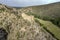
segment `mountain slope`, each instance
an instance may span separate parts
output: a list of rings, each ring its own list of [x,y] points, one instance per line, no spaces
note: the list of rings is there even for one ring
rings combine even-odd
[[[0,29],[4,29],[8,33],[7,37],[5,37],[6,35],[0,35],[0,40],[6,40],[7,39],[7,40],[58,40],[52,36],[51,34],[46,31],[37,22],[35,22],[34,17],[33,15],[27,15],[25,12],[22,11],[20,11],[20,9],[17,10],[16,8],[11,8],[11,7],[8,7],[4,5],[0,5]],[[6,33],[0,30],[1,31],[0,33],[3,32],[2,34],[5,34]],[[22,9],[21,10],[22,10]],[[2,39],[3,38],[3,39]]]
[[[19,8],[19,12],[29,14],[27,15],[32,15],[36,18],[44,20],[52,22],[53,23],[51,23],[49,24],[50,23],[48,22],[46,23],[44,24],[47,28],[48,26],[46,26],[47,24],[48,23],[49,25],[51,24],[52,24],[51,27],[52,27],[52,31],[51,29],[50,27],[50,30],[46,29],[48,30],[46,31],[51,31],[51,32],[54,36],[55,34],[55,38],[56,36],[57,40],[60,40],[59,37],[60,39],[60,34],[59,36],[60,32],[59,33],[58,29],[60,29],[60,2],[56,2],[58,3],[47,4],[49,5],[36,6],[28,7],[20,9]],[[54,28],[56,28],[57,27],[57,31],[53,32],[54,30]],[[55,26],[53,27],[52,25],[53,25]],[[57,35],[57,33],[58,33],[58,34]]]

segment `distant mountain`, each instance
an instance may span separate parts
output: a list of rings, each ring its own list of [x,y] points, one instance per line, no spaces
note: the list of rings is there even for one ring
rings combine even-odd
[[[32,10],[29,10],[33,12],[32,13],[39,15],[37,16],[45,16],[56,17],[60,17],[60,2],[56,3],[54,3],[46,5],[36,6],[29,7],[23,8],[23,10],[26,9],[26,10],[30,8]],[[43,14],[44,14],[45,15],[43,15]]]

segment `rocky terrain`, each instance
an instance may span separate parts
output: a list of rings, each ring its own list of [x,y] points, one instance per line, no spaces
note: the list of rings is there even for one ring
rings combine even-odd
[[[39,25],[38,21],[37,23],[35,19],[36,17],[33,15],[29,15],[27,14],[33,11],[31,11],[32,9],[27,7],[26,9],[24,8],[18,9],[7,6],[0,4],[0,40],[60,40],[58,39],[45,30],[41,25],[40,23]]]

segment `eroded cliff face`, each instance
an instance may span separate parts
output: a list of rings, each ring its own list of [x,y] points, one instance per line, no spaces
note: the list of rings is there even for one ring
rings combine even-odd
[[[57,40],[40,26],[41,25],[35,22],[35,20],[34,20],[34,16],[31,15],[28,15],[23,12],[21,12],[18,10],[15,9],[15,8],[10,9],[10,8],[7,8],[7,7],[0,5],[0,28],[3,28],[4,30],[6,30],[7,33],[8,33],[7,40]],[[0,36],[3,36],[3,35],[0,35]],[[5,39],[2,39],[2,40],[5,40]],[[4,32],[2,33],[3,34]],[[1,6],[2,6],[2,7]],[[3,9],[2,8],[3,8]],[[1,32],[0,32],[1,33]]]

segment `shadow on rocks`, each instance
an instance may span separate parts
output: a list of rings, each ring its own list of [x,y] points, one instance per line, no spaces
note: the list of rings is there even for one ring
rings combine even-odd
[[[7,36],[8,34],[5,29],[1,28],[0,29],[0,40],[7,40]]]

